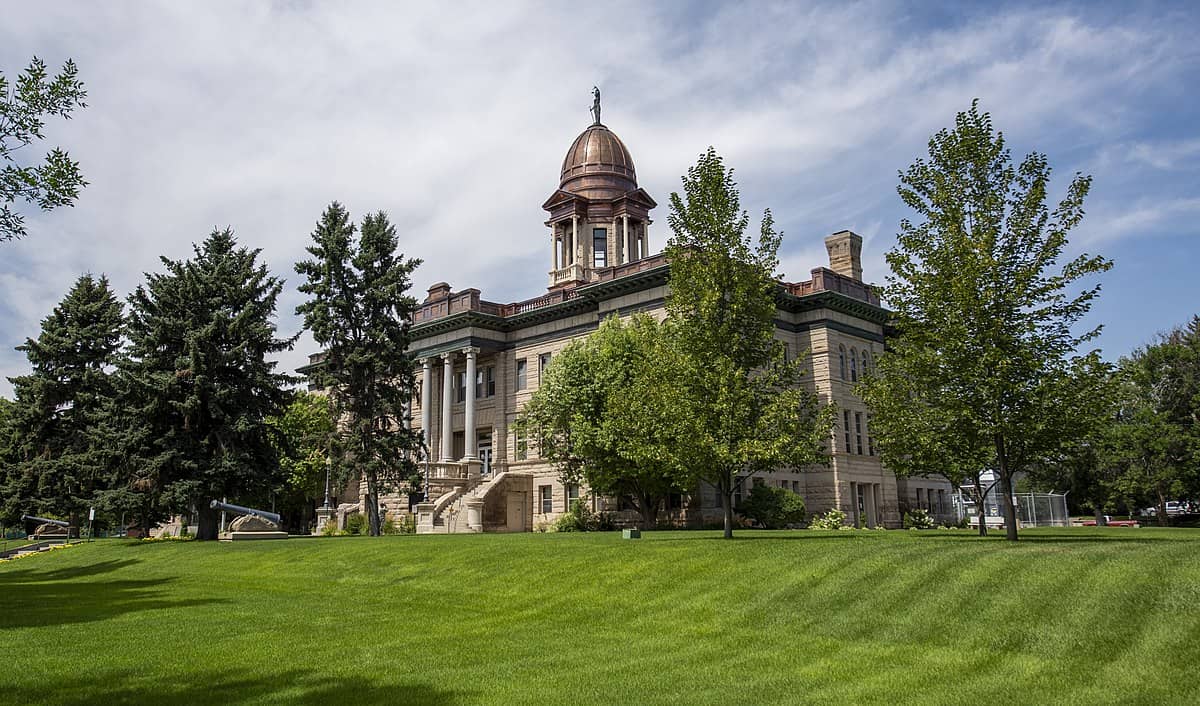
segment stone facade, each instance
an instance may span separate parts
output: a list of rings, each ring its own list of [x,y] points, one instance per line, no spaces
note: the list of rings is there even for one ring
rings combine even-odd
[[[539,385],[544,367],[572,341],[589,334],[609,315],[628,316],[640,311],[663,317],[669,266],[663,255],[651,255],[649,212],[656,204],[637,184],[631,157],[618,138],[597,122],[574,141],[563,164],[559,187],[546,202],[551,249],[548,293],[526,301],[504,304],[483,300],[478,289],[455,290],[444,281],[433,286],[414,316],[412,354],[418,362],[417,386],[406,423],[424,431],[430,458],[427,467],[429,499],[415,507],[418,532],[529,531],[556,520],[574,497],[585,498],[595,510],[630,518],[617,499],[590,497],[586,488],[564,487],[555,469],[538,458],[536,445],[517,422],[522,409]],[[773,472],[749,480],[789,489],[802,495],[811,515],[837,506],[855,525],[899,527],[904,507],[926,507],[928,500],[949,502],[951,486],[938,478],[900,481],[882,466],[871,438],[869,411],[851,388],[884,349],[886,314],[875,291],[862,281],[861,236],[844,230],[826,238],[830,267],[814,269],[808,281],[781,284],[783,292],[776,320],[777,336],[792,355],[805,355],[806,381],[823,403],[837,404],[838,418],[830,443],[831,461],[828,467]],[[678,499],[663,516],[693,526],[720,519],[720,504],[711,488],[698,488]],[[407,496],[383,497],[388,513],[405,512]]]

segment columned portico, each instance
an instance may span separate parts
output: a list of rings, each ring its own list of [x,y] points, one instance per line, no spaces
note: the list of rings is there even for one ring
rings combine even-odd
[[[453,461],[452,409],[453,352],[442,353],[443,365],[443,384],[441,436],[441,451],[440,460],[444,462]]]
[[[477,456],[477,439],[475,417],[476,393],[476,360],[479,349],[474,347],[463,348],[463,352],[466,357],[466,378],[464,424],[464,460],[474,460]]]

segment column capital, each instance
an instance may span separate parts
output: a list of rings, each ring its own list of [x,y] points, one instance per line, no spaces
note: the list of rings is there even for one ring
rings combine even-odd
[[[446,362],[452,361],[454,355],[454,351],[447,351],[440,354],[441,359]]]
[[[417,362],[420,363],[423,368],[427,368],[432,366],[434,360],[429,356],[424,356],[417,359]]]
[[[462,353],[470,358],[476,356],[480,352],[480,348],[472,346],[468,346],[461,349]]]

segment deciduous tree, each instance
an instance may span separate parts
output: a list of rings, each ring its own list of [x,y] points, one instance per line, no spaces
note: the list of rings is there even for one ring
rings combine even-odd
[[[832,408],[819,405],[816,396],[802,386],[801,356],[788,362],[783,344],[775,338],[778,252],[781,241],[769,211],[764,214],[756,240],[745,233],[750,217],[741,209],[739,193],[730,171],[711,146],[683,178],[683,193],[671,193],[669,221],[672,233],[666,252],[671,263],[667,308],[674,355],[662,373],[675,413],[673,464],[687,469],[691,478],[715,487],[723,507],[725,538],[733,537],[733,494],[739,485],[754,474],[785,467],[798,468],[827,462],[826,448],[832,423]]]
[[[876,414],[876,429],[885,462],[902,471],[906,454],[924,462],[934,453],[949,455],[930,470],[966,472],[981,463],[996,470],[1008,539],[1017,540],[1015,510],[1011,502],[1013,475],[1061,455],[1062,448],[1088,431],[1062,411],[1076,405],[1063,399],[1092,395],[1090,389],[1070,389],[1067,380],[1091,380],[1085,371],[1097,367],[1098,353],[1081,353],[1078,348],[1098,335],[1098,328],[1075,334],[1074,329],[1099,293],[1099,285],[1081,287],[1080,280],[1109,269],[1108,260],[1084,254],[1060,265],[1069,232],[1080,223],[1091,178],[1076,174],[1063,199],[1052,211],[1045,205],[1051,170],[1044,154],[1031,153],[1015,166],[1002,134],[994,130],[990,116],[973,104],[969,111],[957,114],[954,129],[940,131],[929,140],[929,159],[917,159],[900,177],[899,195],[918,218],[901,222],[897,246],[886,255],[892,271],[887,280],[886,299],[894,311],[898,337],[861,387],[861,395],[874,409],[894,411],[911,404],[911,425],[885,419],[882,410]]]
[[[68,59],[58,74],[50,79],[44,61],[34,57],[27,68],[11,81],[0,72],[0,198],[0,242],[26,235],[24,216],[11,205],[19,200],[36,205],[43,210],[72,205],[85,183],[75,161],[63,150],[56,147],[38,165],[23,165],[17,162],[18,151],[43,138],[46,117],[70,118],[74,109],[85,107],[86,92],[74,62]]]
[[[524,410],[522,423],[536,430],[541,457],[556,464],[564,483],[585,482],[592,491],[607,496],[628,497],[641,515],[644,529],[656,526],[659,506],[669,493],[679,492],[683,472],[673,464],[674,424],[669,391],[662,389],[661,368],[670,365],[670,351],[663,324],[645,314],[638,314],[625,323],[615,316],[604,321],[595,333],[567,347],[548,368],[539,387]]]

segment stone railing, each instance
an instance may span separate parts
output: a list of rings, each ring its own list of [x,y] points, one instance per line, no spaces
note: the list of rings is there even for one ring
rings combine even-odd
[[[817,268],[812,271],[812,280],[794,283],[784,283],[784,287],[787,292],[795,296],[805,296],[824,291],[836,292],[857,300],[869,303],[876,306],[880,305],[880,298],[874,287],[826,268]]]
[[[595,271],[593,281],[602,282],[609,281],[637,273],[653,269],[667,263],[666,255],[660,253],[635,261]]]

